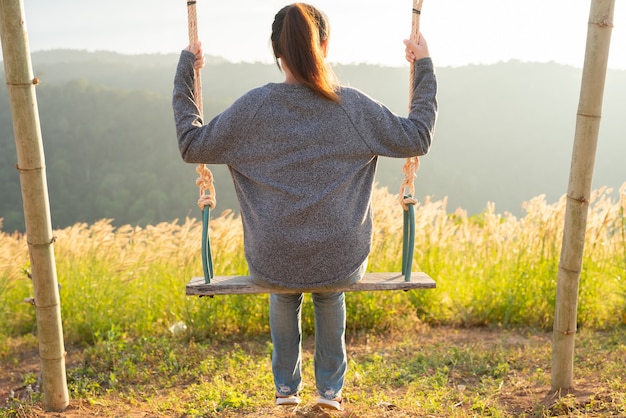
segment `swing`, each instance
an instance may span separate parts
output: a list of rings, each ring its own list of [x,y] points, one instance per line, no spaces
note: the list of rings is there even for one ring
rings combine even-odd
[[[186,294],[190,296],[202,296],[273,293],[277,294],[329,292],[326,288],[267,288],[254,283],[252,276],[214,276],[209,231],[210,212],[216,203],[212,172],[202,163],[196,168],[199,178],[195,181],[200,191],[198,204],[202,210],[202,263],[204,276],[191,278],[186,287]],[[423,289],[436,287],[435,281],[424,272],[412,272],[415,234],[415,220],[414,207],[417,202],[414,196],[414,181],[419,164],[419,157],[409,157],[403,167],[404,179],[401,186],[400,195],[403,212],[402,272],[366,273],[360,281],[341,287],[332,288],[332,291],[367,291]],[[187,1],[190,45],[198,40],[197,27],[196,1]],[[419,18],[422,0],[413,0],[413,16],[412,39],[417,40],[419,35]],[[196,69],[194,91],[200,114],[202,114],[202,96],[200,72]]]

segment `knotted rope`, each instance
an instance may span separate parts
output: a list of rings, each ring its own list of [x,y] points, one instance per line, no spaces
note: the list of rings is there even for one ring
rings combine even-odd
[[[196,170],[200,177],[196,179],[196,184],[199,188],[199,194],[198,205],[202,210],[208,205],[212,210],[216,205],[215,191],[212,173],[208,167],[204,164],[199,164]],[[197,17],[196,0],[187,1],[188,19],[189,45],[194,45],[198,40],[198,32]],[[203,116],[203,111],[202,88],[200,69],[194,69],[194,97],[201,119]]]
[[[215,207],[216,203],[214,182],[213,181],[213,175],[211,171],[207,166],[203,164],[199,164],[196,168],[196,172],[200,175],[196,180],[196,184],[199,188],[200,192],[200,196],[198,202],[198,206],[203,210],[205,206],[209,206],[212,210]],[[210,194],[206,194],[207,190]]]
[[[417,176],[417,172],[419,168],[419,158],[417,157],[409,157],[403,166],[402,170],[405,176],[400,189],[400,202],[404,211],[408,211],[408,206],[417,204],[417,199],[414,197],[415,193],[415,187],[414,182]],[[419,41],[420,27],[420,18],[423,0],[413,0],[411,40],[417,43]],[[411,63],[410,76],[409,107],[412,102],[414,90],[414,85],[415,63]]]
[[[400,202],[404,210],[408,210],[408,205],[413,205],[417,204],[417,199],[414,197],[415,193],[415,187],[414,182],[417,176],[417,172],[419,168],[419,157],[408,157],[401,170],[405,176],[400,189]]]

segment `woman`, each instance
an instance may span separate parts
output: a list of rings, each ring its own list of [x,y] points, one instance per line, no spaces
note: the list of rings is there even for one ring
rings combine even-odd
[[[260,285],[293,288],[294,294],[270,295],[270,325],[273,344],[272,367],[275,381],[277,405],[294,405],[300,403],[301,377],[301,335],[300,318],[303,296],[297,288],[322,288],[324,292],[312,294],[315,314],[315,376],[319,407],[342,409],[342,392],[347,364],[345,341],[346,314],[344,294],[333,288],[360,280],[365,272],[372,239],[371,197],[378,156],[403,158],[427,154],[432,140],[437,112],[435,73],[424,38],[417,43],[405,39],[407,61],[415,61],[414,92],[408,118],[400,117],[356,89],[341,86],[325,61],[329,37],[327,17],[313,6],[297,3],[285,7],[276,14],[272,27],[271,41],[277,64],[286,77],[284,83],[270,83],[247,93],[204,126],[193,97],[194,68],[201,68],[204,64],[200,43],[187,47],[181,54],[175,78],[173,105],[179,148],[184,161],[191,163],[226,164],[232,176],[241,209],[246,257],[251,275]]]

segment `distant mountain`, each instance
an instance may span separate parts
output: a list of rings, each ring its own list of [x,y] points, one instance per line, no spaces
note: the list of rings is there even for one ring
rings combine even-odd
[[[43,81],[37,90],[54,226],[61,227],[80,221],[91,222],[102,217],[115,218],[117,223],[152,223],[184,216],[197,216],[194,166],[182,163],[177,149],[170,106],[173,76],[178,56],[173,54],[129,56],[113,53],[61,50],[35,53],[32,57],[35,73]],[[430,154],[422,158],[416,186],[419,199],[429,195],[437,199],[447,196],[450,212],[461,206],[471,214],[483,212],[488,201],[496,202],[496,210],[522,214],[522,202],[541,194],[553,202],[566,193],[582,70],[556,64],[508,62],[494,65],[438,69],[440,111],[434,145]],[[603,114],[593,187],[604,185],[619,188],[626,180],[626,165],[621,161],[626,152],[626,119],[622,116],[626,103],[626,71],[610,70],[607,76]],[[206,118],[213,117],[248,89],[283,78],[275,66],[264,64],[233,64],[216,57],[209,57],[202,75]],[[386,104],[397,113],[406,115],[408,99],[408,69],[363,65],[339,65],[334,67],[342,82],[360,89]],[[23,221],[15,152],[6,86],[2,83],[0,94],[0,217],[4,219],[4,230],[23,229]],[[377,181],[396,193],[402,180],[401,160],[381,159]],[[218,183],[218,211],[237,207],[228,173],[224,167],[212,167]]]

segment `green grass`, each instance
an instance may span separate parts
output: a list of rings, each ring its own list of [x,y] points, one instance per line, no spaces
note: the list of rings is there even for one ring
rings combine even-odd
[[[200,248],[200,226],[194,219],[140,228],[130,227],[114,228],[107,219],[91,225],[79,224],[56,232],[55,253],[66,345],[81,355],[67,372],[73,398],[108,403],[119,397],[126,403],[139,405],[188,416],[259,410],[267,404],[267,388],[271,383],[267,295],[202,298],[184,296],[185,286],[190,277],[201,275]],[[530,354],[496,341],[487,352],[462,344],[425,346],[409,338],[418,329],[463,329],[532,330],[533,336],[549,334],[552,326],[565,201],[549,204],[541,196],[527,203],[523,218],[497,213],[491,205],[479,216],[468,216],[461,210],[448,214],[444,201],[424,201],[416,209],[417,234],[414,269],[427,272],[437,281],[437,289],[406,292],[347,293],[349,333],[359,348],[388,339],[393,349],[352,356],[349,396],[357,409],[385,407],[385,415],[406,410],[439,416],[506,416],[508,409],[502,405],[502,388],[508,384],[544,388],[549,387],[549,342],[525,346],[537,351],[538,365],[528,366]],[[582,372],[609,394],[611,399],[592,399],[585,408],[613,407],[612,411],[624,411],[624,363],[614,359],[624,356],[624,325],[626,321],[626,254],[626,185],[615,201],[604,188],[595,193],[589,213],[585,251],[579,290],[578,327],[588,336],[591,353],[582,358]],[[18,350],[36,348],[35,308],[23,300],[33,295],[26,240],[22,235],[1,233],[0,238],[0,359],[7,369],[20,369]],[[402,209],[385,190],[377,190],[375,198],[376,231],[370,263],[371,271],[400,271]],[[217,272],[225,275],[246,274],[240,221],[228,213],[212,220],[211,234]],[[25,404],[23,397],[6,406],[4,416],[20,416],[16,408],[35,408],[41,397],[35,390]],[[306,336],[314,333],[311,303],[305,304],[303,326]],[[579,400],[561,397],[557,409],[568,411],[581,407]],[[598,357],[605,360],[595,365],[613,371],[596,377],[591,371]],[[32,377],[28,371],[21,386],[27,387]],[[184,329],[173,336],[171,327]],[[578,342],[577,356],[585,349]]]
[[[610,331],[582,330],[577,338],[576,383],[579,393],[550,400],[549,391],[550,333],[539,330],[431,327],[414,322],[407,325],[412,331],[382,335],[348,334],[349,368],[344,395],[346,399],[346,416],[378,417],[383,416],[516,417],[547,416],[597,416],[626,414],[626,326]],[[111,332],[106,338],[69,356],[74,359],[68,369],[68,384],[73,405],[68,412],[83,411],[84,416],[135,416],[144,410],[150,416],[202,417],[233,416],[323,416],[311,406],[315,398],[312,372],[313,342],[311,336],[304,339],[304,375],[303,405],[295,409],[273,408],[272,403],[273,390],[270,361],[271,344],[263,337],[224,341],[220,343],[190,339],[189,333],[138,338],[130,338],[122,333]],[[39,417],[41,396],[36,393],[29,397],[9,400],[3,416]],[[34,385],[37,377],[32,373],[24,373],[19,386]],[[23,414],[14,413],[21,406]]]

